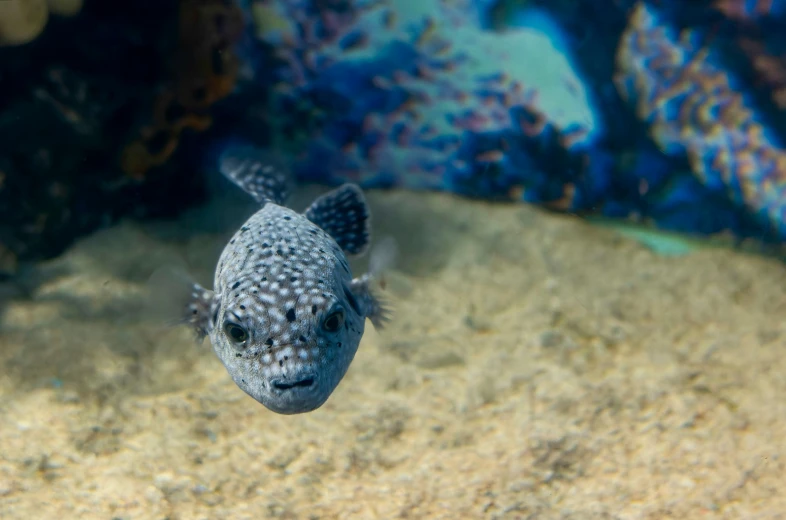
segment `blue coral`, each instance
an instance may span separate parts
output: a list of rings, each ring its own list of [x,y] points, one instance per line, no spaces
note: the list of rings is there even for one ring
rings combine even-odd
[[[478,196],[497,195],[520,189],[527,176],[516,169],[533,167],[532,158],[521,157],[517,140],[552,141],[560,139],[568,151],[576,152],[590,148],[601,125],[584,84],[568,60],[566,48],[556,45],[559,29],[552,23],[547,31],[524,28],[501,35],[482,30],[477,4],[426,0],[422,2],[267,2],[268,17],[279,17],[270,29],[257,27],[257,35],[277,50],[278,58],[285,62],[277,102],[286,105],[290,98],[324,100],[313,109],[327,115],[319,132],[311,137],[308,151],[296,167],[303,178],[337,181],[352,178],[367,186],[390,184],[416,188],[453,189]],[[504,175],[479,179],[478,171],[490,171],[492,165]],[[520,113],[538,113],[537,120],[530,121]],[[541,16],[538,23],[545,27],[548,18]]]
[[[632,15],[630,25],[620,44],[616,82],[621,93],[634,105],[638,117],[649,126],[652,137],[666,155],[687,157],[695,175],[710,192],[722,195],[745,211],[749,211],[780,236],[786,234],[786,155],[779,137],[766,125],[740,80],[723,67],[721,58],[712,46],[704,44],[698,31],[685,30],[680,34],[661,19],[656,9],[641,2]]]
[[[611,82],[612,62],[605,68],[586,67],[593,58],[577,52],[585,44],[576,35],[581,9],[572,8],[568,18],[512,0],[503,25],[490,14],[505,0],[321,0],[266,0],[243,5],[253,22],[240,53],[245,57],[253,84],[264,85],[270,97],[265,110],[278,147],[297,150],[292,165],[300,179],[335,184],[351,180],[367,187],[399,187],[449,191],[475,197],[533,202],[564,211],[646,220],[668,229],[706,233],[730,231],[738,235],[762,235],[762,226],[773,226],[783,235],[777,140],[750,109],[724,107],[725,91],[742,90],[692,31],[680,40],[666,18],[643,2],[634,11],[624,35],[624,17],[605,17],[601,24],[614,44],[621,35],[616,84],[630,108],[620,101]],[[586,70],[608,70],[607,76],[589,77]],[[729,125],[734,121],[745,122],[741,130]],[[685,76],[698,84],[675,79]]]

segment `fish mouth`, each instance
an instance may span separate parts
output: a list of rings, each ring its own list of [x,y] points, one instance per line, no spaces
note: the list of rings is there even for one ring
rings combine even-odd
[[[272,386],[277,390],[282,391],[290,390],[296,388],[309,388],[313,386],[315,382],[315,378],[312,375],[295,381],[283,380],[276,380],[272,382]]]

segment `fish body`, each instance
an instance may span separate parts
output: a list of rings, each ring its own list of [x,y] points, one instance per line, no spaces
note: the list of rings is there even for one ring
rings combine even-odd
[[[288,193],[288,178],[281,167],[259,150],[243,147],[230,150],[221,161],[221,172],[256,199],[263,206],[243,224],[224,248],[216,268],[213,291],[195,284],[188,307],[188,320],[199,337],[209,337],[215,352],[239,387],[270,410],[282,414],[305,413],[319,408],[329,397],[347,372],[363,336],[366,317],[379,329],[387,318],[386,310],[371,290],[372,273],[354,279],[346,255],[364,254],[370,242],[370,213],[361,189],[353,184],[346,184],[316,199],[302,215],[282,204]]]

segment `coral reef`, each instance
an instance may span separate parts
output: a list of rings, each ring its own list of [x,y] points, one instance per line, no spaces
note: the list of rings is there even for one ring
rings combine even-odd
[[[559,39],[559,31],[544,17],[535,20],[544,30],[523,29],[499,35],[482,29],[476,10],[467,2],[440,2],[428,0],[415,5],[409,2],[257,2],[252,5],[257,37],[275,51],[275,60],[281,64],[273,104],[277,114],[308,111],[309,125],[285,116],[279,123],[288,138],[306,134],[307,148],[296,167],[303,178],[333,181],[350,178],[367,185],[395,185],[415,188],[448,189],[476,196],[493,196],[505,193],[507,198],[538,198],[538,185],[522,186],[517,170],[534,167],[519,152],[523,141],[534,147],[550,148],[557,143],[565,152],[587,150],[595,139],[599,123],[591,99]]]
[[[418,189],[442,189],[477,197],[535,202],[560,210],[649,220],[669,229],[707,233],[729,231],[738,235],[761,234],[753,217],[733,200],[693,176],[686,159],[653,147],[644,128],[616,93],[609,93],[615,63],[601,56],[612,56],[626,25],[629,2],[604,2],[594,7],[586,2],[443,2],[428,0],[413,6],[407,2],[288,2],[269,0],[245,5],[255,22],[256,48],[246,48],[244,54],[260,73],[260,81],[269,81],[271,70],[275,73],[270,104],[271,121],[286,144],[300,154],[293,167],[303,179],[335,183],[350,179],[371,187],[401,186]]]
[[[694,172],[703,184],[764,219],[782,236],[786,229],[786,154],[778,136],[766,126],[736,77],[723,68],[721,58],[711,45],[703,45],[695,31],[685,30],[679,34],[658,18],[657,10],[645,3],[641,3],[634,9],[629,27],[621,40],[618,58],[618,72],[615,81],[622,95],[634,105],[638,117],[649,126],[652,138],[667,155],[687,155]]]

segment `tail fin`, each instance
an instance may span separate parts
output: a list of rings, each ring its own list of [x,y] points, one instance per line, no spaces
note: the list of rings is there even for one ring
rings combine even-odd
[[[281,205],[286,201],[290,191],[290,176],[283,160],[272,153],[247,145],[231,145],[220,154],[219,167],[221,173],[253,197],[258,203],[263,204],[269,201]]]
[[[191,279],[184,271],[167,267],[163,267],[155,271],[148,281],[150,300],[150,310],[159,319],[169,327],[188,325],[194,332],[198,341],[202,341],[212,330],[215,316],[219,303],[215,293],[202,287]]]

